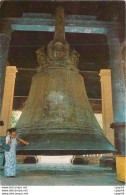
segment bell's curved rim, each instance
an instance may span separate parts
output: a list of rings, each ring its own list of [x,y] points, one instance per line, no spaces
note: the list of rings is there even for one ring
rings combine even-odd
[[[92,150],[62,150],[64,149],[60,150],[62,149],[58,150],[27,150],[23,149],[25,150],[20,149],[22,150],[17,150],[16,153],[18,155],[42,155],[49,156],[47,155],[53,156],[72,155],[79,155],[94,154],[100,154],[111,153],[116,154],[116,151],[110,150],[94,150],[96,149]]]

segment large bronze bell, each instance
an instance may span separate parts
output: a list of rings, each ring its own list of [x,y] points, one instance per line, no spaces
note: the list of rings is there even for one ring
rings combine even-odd
[[[108,153],[115,152],[115,148],[111,144],[105,136],[103,131],[99,125],[94,115],[89,103],[85,89],[83,77],[79,73],[77,67],[79,60],[79,55],[77,51],[73,50],[69,50],[69,45],[65,39],[64,20],[64,11],[60,6],[57,10],[56,19],[56,26],[54,39],[49,44],[47,50],[47,54],[45,53],[44,48],[41,48],[36,51],[39,65],[37,72],[33,77],[28,99],[21,116],[16,126],[17,130],[17,136],[29,142],[30,146],[18,145],[17,150],[17,154],[31,154],[56,155],[74,155],[102,153]]]

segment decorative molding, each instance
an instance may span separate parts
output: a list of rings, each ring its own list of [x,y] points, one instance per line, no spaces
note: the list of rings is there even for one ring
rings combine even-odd
[[[7,66],[6,69],[6,74],[14,74],[18,72],[17,68],[15,67],[17,66]]]
[[[101,69],[99,75],[102,80],[102,77],[111,77],[111,70],[109,69]]]
[[[70,51],[70,47],[68,43],[65,38],[65,29],[64,14],[64,10],[62,7],[58,7],[56,11],[56,20],[54,37],[52,41],[50,41],[47,47],[47,52],[45,52],[44,47],[37,49],[36,53],[37,55],[37,59],[39,66],[37,70],[37,72],[41,72],[42,71],[47,70],[47,68],[54,68],[54,69],[59,67],[62,68],[67,68],[70,70],[78,71],[77,66],[79,62],[79,54],[75,49],[71,49]]]

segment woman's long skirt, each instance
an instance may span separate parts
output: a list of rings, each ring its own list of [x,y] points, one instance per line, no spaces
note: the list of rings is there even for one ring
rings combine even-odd
[[[11,151],[9,152],[5,152],[5,160],[4,171],[4,175],[7,176],[16,176],[16,152],[15,151]]]
[[[5,151],[5,160],[4,171],[4,175],[7,176],[16,176],[16,145],[17,141],[14,137],[12,141],[9,145],[10,145],[10,149],[9,151]],[[8,141],[10,138],[8,135],[6,138],[6,143],[7,145]]]

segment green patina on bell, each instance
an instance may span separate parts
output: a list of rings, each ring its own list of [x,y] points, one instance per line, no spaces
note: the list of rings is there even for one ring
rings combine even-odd
[[[94,115],[89,103],[84,84],[83,77],[79,73],[77,66],[79,62],[79,55],[77,51],[69,49],[69,45],[65,39],[64,16],[64,11],[62,7],[57,8],[56,21],[56,26],[54,39],[49,44],[47,50],[47,54],[45,53],[44,48],[41,48],[36,51],[39,65],[37,72],[33,77],[28,99],[21,116],[16,126],[17,130],[17,136],[30,143],[30,146],[18,145],[17,150],[17,154],[32,154],[57,155],[70,155],[108,153],[115,152],[116,151],[109,141],[105,136],[103,131],[99,125]]]

